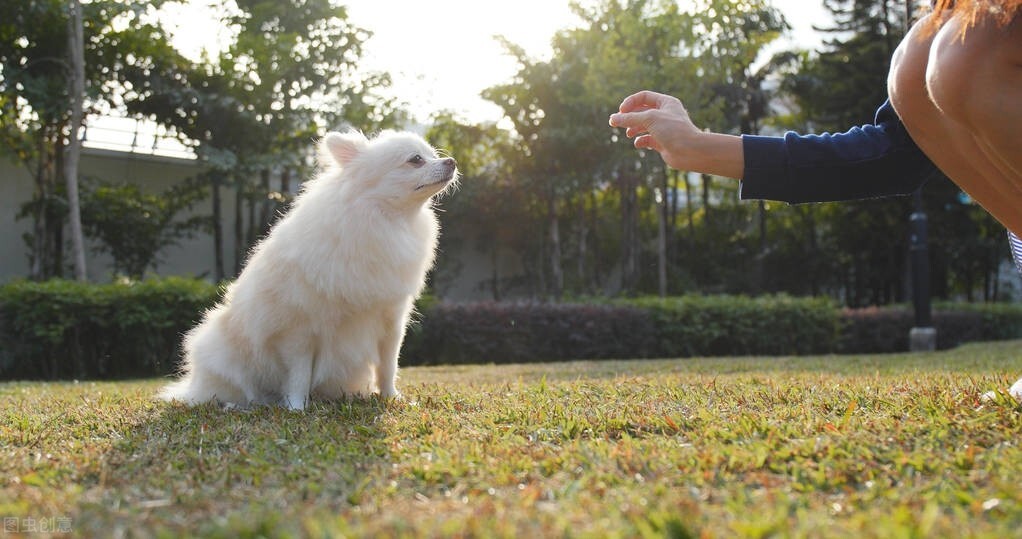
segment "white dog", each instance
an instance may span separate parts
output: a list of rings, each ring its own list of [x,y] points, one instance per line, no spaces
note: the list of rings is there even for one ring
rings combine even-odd
[[[395,386],[398,355],[412,308],[433,263],[439,228],[432,206],[434,197],[458,181],[455,160],[441,157],[421,138],[411,133],[385,132],[370,141],[359,133],[328,133],[320,143],[321,174],[305,183],[291,210],[254,249],[241,275],[227,290],[223,301],[205,314],[203,321],[185,336],[183,377],[162,390],[161,398],[194,404],[213,400],[240,406],[278,403],[293,409],[303,409],[312,395],[328,399],[377,393],[386,398],[399,396]]]

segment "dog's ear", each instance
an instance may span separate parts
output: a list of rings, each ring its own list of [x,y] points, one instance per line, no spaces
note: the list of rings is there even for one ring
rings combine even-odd
[[[367,147],[368,141],[364,135],[357,131],[350,131],[346,133],[330,132],[325,135],[320,144],[320,157],[321,165],[328,166],[335,164],[343,167],[349,163]]]

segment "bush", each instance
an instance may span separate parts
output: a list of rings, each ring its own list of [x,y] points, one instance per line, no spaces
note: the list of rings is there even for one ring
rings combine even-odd
[[[650,311],[654,321],[657,344],[656,355],[660,357],[681,357],[735,355],[774,355],[826,353],[835,350],[839,337],[839,313],[826,299],[794,298],[784,295],[751,298],[739,296],[704,296],[690,295],[670,298],[648,298],[626,301],[631,305]]]
[[[98,285],[59,280],[40,283],[20,281],[0,287],[0,376],[7,379],[84,379],[137,377],[169,374],[177,364],[181,337],[218,298],[218,287],[198,280],[168,278],[138,282]]]
[[[931,321],[937,332],[937,349],[949,349],[968,342],[1014,339],[1022,337],[1022,306],[1015,304],[958,304],[944,303],[935,306]],[[842,353],[879,353],[902,352],[908,350],[908,333],[914,325],[914,313],[906,307],[845,309],[841,314],[841,339],[837,350]]]
[[[436,303],[424,308],[420,306],[422,321],[409,330],[402,352],[402,364],[435,364],[535,362],[574,359],[628,358],[650,357],[655,343],[654,327],[649,313],[636,307],[592,304],[555,304],[531,302],[507,303],[484,302],[464,304]]]
[[[410,326],[401,354],[402,365],[531,362],[579,359],[847,353],[880,353],[906,350],[913,317],[907,308],[840,310],[826,300],[780,296],[762,297],[692,296],[551,304],[534,302],[453,304],[423,296],[417,304],[417,321]],[[220,289],[203,281],[171,278],[95,286],[63,280],[38,283],[20,281],[0,286],[0,379],[85,379],[159,376],[173,372],[179,361],[181,336],[199,320],[203,311],[219,299]],[[968,341],[1022,338],[1022,305],[938,305],[934,315],[939,348],[949,348]]]

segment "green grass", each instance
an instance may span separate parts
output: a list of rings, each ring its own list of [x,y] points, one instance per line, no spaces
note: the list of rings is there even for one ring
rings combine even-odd
[[[273,408],[229,412],[210,406],[189,409],[152,400],[161,381],[105,383],[7,383],[0,386],[0,516],[17,520],[64,518],[78,536],[210,536],[647,536],[1022,537],[1022,407],[1006,397],[984,404],[979,396],[990,389],[1006,389],[1022,372],[1022,342],[970,345],[953,351],[927,355],[788,358],[744,358],[416,368],[402,370],[403,402],[363,401],[315,404],[302,414]]]

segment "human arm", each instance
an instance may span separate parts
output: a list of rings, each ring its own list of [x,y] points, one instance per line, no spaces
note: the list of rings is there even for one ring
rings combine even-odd
[[[672,168],[742,179],[741,192],[742,199],[769,199],[795,203],[846,200],[911,193],[922,185],[936,169],[912,141],[888,103],[877,112],[875,124],[854,128],[842,134],[806,135],[788,133],[784,137],[734,136],[705,132],[695,126],[680,101],[670,96],[644,91],[627,97],[610,120],[611,126],[626,127],[626,136],[635,138],[636,148],[656,150]]]
[[[889,103],[885,103],[877,112],[874,124],[853,128],[840,134],[802,135],[790,132],[781,137],[763,137],[746,135],[742,137],[745,160],[740,194],[742,199],[769,199],[792,203],[838,201],[909,194],[918,189],[936,172],[936,168],[911,139]]]

